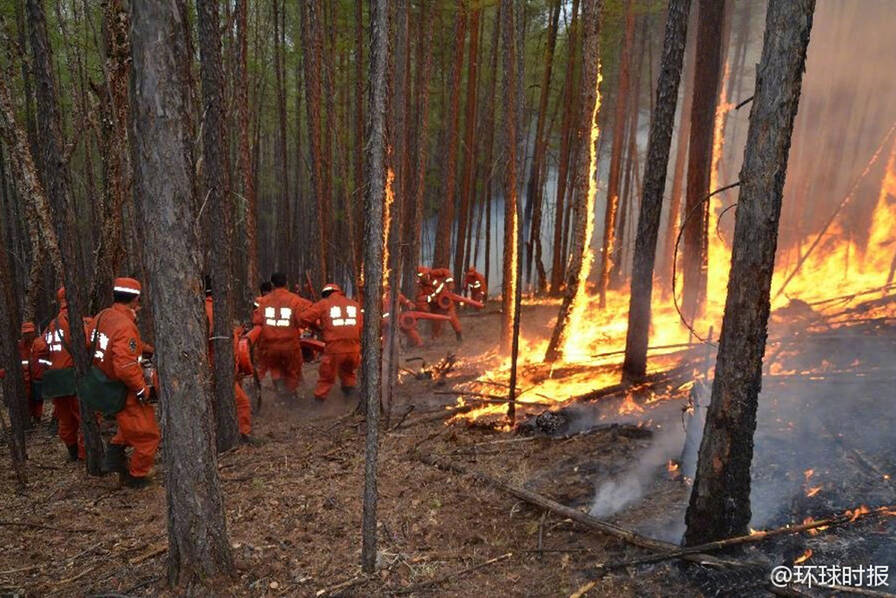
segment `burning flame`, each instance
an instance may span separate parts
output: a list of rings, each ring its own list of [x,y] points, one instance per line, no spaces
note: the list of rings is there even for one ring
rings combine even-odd
[[[395,176],[393,170],[390,166],[387,171],[385,194],[385,200],[383,214],[384,221],[383,224],[383,246],[384,252],[383,256],[384,272],[384,282],[391,282],[391,273],[389,267],[389,225],[391,218],[391,211],[394,201],[394,192],[393,185]],[[388,151],[391,156],[391,146]]]
[[[636,413],[642,413],[645,411],[643,407],[634,402],[632,395],[630,393],[626,393],[623,403],[619,406],[618,413],[620,415],[628,415]]]
[[[813,551],[811,549],[807,549],[802,555],[798,557],[794,560],[794,564],[797,565],[802,563],[806,561],[813,555]]]
[[[599,297],[587,295],[585,284],[580,284],[574,299],[569,323],[562,344],[562,359],[548,366],[542,362],[552,325],[526,333],[520,340],[518,385],[539,402],[560,404],[591,391],[618,383],[625,345],[629,299],[628,288],[607,290],[605,308],[599,308]],[[795,297],[808,303],[885,288],[889,281],[896,226],[896,143],[889,141],[893,147],[883,144],[867,165],[863,175],[867,175],[880,155],[887,155],[886,169],[865,245],[846,233],[835,219],[822,240],[787,284],[786,295],[774,296],[793,268],[777,267],[772,282],[772,310],[783,308]],[[689,324],[700,335],[711,327],[719,331],[726,297],[730,259],[730,243],[715,233],[716,225],[712,222],[709,235],[706,308],[704,314]],[[684,326],[670,298],[654,292],[649,341],[650,347],[684,345],[694,342],[692,330]],[[476,357],[488,369],[477,381],[467,384],[464,390],[493,394],[507,388],[509,357],[495,350]],[[717,114],[713,172],[717,171],[722,158],[724,114],[732,108],[721,101]],[[811,245],[818,233],[814,231],[793,248],[778,247],[778,264],[797,264],[801,249]],[[650,371],[667,369],[680,364],[680,358],[673,348],[662,352],[650,352]],[[589,179],[587,234],[589,248],[593,237],[595,181],[592,175]],[[503,414],[505,405],[491,404],[456,417],[473,421],[490,414]],[[627,396],[618,412],[631,414],[643,412],[643,408]],[[842,310],[843,304],[816,303],[813,308],[824,314]],[[593,264],[593,254],[589,251],[584,260],[581,280],[586,281]],[[773,362],[770,371],[774,374],[798,374]],[[557,304],[553,299],[531,299],[527,304]],[[713,196],[714,210],[721,206],[721,196]],[[599,135],[599,131],[595,123],[591,131],[592,142]],[[807,492],[819,492],[806,478]],[[818,371],[806,370],[805,375],[817,375]],[[849,257],[849,268],[843,268]],[[595,168],[592,154],[591,171]]]
[[[806,496],[811,498],[818,494],[821,490],[823,486],[816,486],[818,487],[814,487],[807,489],[806,494]]]
[[[849,521],[852,522],[856,521],[858,518],[871,512],[871,511],[866,505],[862,505],[852,511],[847,510],[845,514],[850,517]]]

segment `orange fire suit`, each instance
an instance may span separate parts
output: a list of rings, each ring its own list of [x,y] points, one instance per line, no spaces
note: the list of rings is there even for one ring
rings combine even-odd
[[[253,316],[253,323],[260,328],[258,357],[265,365],[273,380],[283,378],[286,388],[291,392],[295,391],[302,378],[302,369],[303,361],[300,340],[302,326],[299,319],[299,314],[310,306],[311,302],[304,299],[282,287],[277,287],[269,294],[259,299],[259,306]]]
[[[303,311],[300,317],[303,324],[310,325],[316,322],[321,331],[325,347],[319,370],[319,378],[314,391],[315,399],[324,400],[331,389],[338,374],[343,389],[353,388],[356,384],[356,371],[360,364],[360,338],[362,322],[361,305],[338,292],[334,292]]]
[[[389,331],[389,327],[393,321],[398,322],[399,318],[398,316],[401,312],[401,307],[413,311],[415,307],[415,303],[410,301],[406,296],[399,292],[398,297],[398,303],[399,313],[392,317],[390,311],[390,296],[388,290],[383,294],[382,312],[383,328],[382,332],[384,339]],[[423,343],[418,330],[416,322],[413,327],[406,329],[399,326],[399,328],[405,336],[411,346],[421,346]]]
[[[470,268],[465,274],[464,283],[464,287],[468,290],[470,298],[479,302],[484,302],[487,295],[487,286],[485,278],[483,275],[473,268]]]
[[[236,412],[240,434],[248,436],[251,432],[251,407],[249,399],[243,390],[240,383],[237,356],[239,338],[242,332],[242,328],[236,327],[233,333],[233,345],[235,368],[234,397],[235,401]],[[209,333],[208,352],[210,364],[213,365],[214,361],[213,343],[211,339],[213,335],[213,322],[214,322],[212,297],[206,297],[205,304],[205,311],[207,318],[208,329]]]
[[[68,349],[70,345],[70,334],[67,304],[63,303],[59,313],[49,324],[44,333],[45,351],[38,357],[48,363],[47,370],[56,370],[74,367],[73,360]],[[54,411],[58,424],[58,436],[66,446],[70,447],[77,444],[78,448],[78,457],[84,460],[85,454],[83,435],[80,426],[81,420],[77,395],[70,395],[53,398]]]
[[[46,346],[42,338],[38,336],[28,343],[24,338],[18,341],[18,346],[25,383],[29,414],[33,420],[39,421],[43,413],[43,401],[34,391],[33,384],[41,380],[44,367],[50,364],[49,360],[44,359],[41,355],[46,355]]]
[[[147,347],[142,341],[136,323],[136,313],[124,304],[116,303],[98,314],[95,319],[99,324],[96,330],[96,350],[93,363],[110,379],[122,382],[128,390],[124,409],[115,415],[119,429],[109,443],[117,445],[130,446],[134,449],[128,465],[130,476],[144,478],[152,468],[160,440],[160,433],[153,408],[148,402],[150,391],[145,382],[143,372],[139,362],[141,355]]]
[[[449,269],[445,268],[435,268],[430,271],[430,275],[432,279],[433,292],[429,296],[430,309],[434,313],[446,315],[449,317],[449,322],[455,333],[461,333],[461,328],[453,300],[448,309],[444,309],[438,306],[437,300],[443,293],[452,292],[454,288],[454,282],[453,275]],[[442,321],[438,320],[432,320],[431,325],[432,337],[435,338],[441,333]]]

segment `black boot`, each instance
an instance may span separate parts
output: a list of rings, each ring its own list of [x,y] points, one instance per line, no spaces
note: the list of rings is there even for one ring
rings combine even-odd
[[[78,447],[76,443],[72,445],[67,445],[68,455],[68,461],[73,462],[78,461]]]
[[[463,341],[462,334],[460,331],[456,331],[456,339],[458,343],[462,343]]]
[[[341,390],[344,396],[348,397],[352,395],[354,391],[355,387],[353,386],[341,386]]]
[[[123,473],[127,471],[126,463],[125,448],[123,445],[113,444],[109,444],[106,451],[103,466],[103,471],[107,473]]]
[[[149,484],[149,480],[144,476],[133,476],[128,472],[126,471],[120,474],[120,479],[123,486],[134,489],[139,489],[146,488]]]

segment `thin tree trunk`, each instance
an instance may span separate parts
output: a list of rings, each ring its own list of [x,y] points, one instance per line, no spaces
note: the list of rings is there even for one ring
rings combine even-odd
[[[460,94],[464,53],[464,40],[466,36],[467,8],[465,0],[456,0],[456,11],[454,34],[454,52],[447,118],[445,122],[447,139],[442,174],[443,185],[441,195],[441,201],[438,213],[438,226],[433,257],[433,267],[451,267],[451,239],[455,216],[457,159],[460,116]]]
[[[409,252],[404,279],[404,294],[409,297],[414,297],[416,281],[416,263],[421,257],[423,209],[429,144],[426,132],[430,106],[430,86],[433,46],[433,20],[429,6],[423,6],[422,17],[425,21],[420,27],[421,36],[418,41],[418,67],[415,84],[418,110],[415,129],[417,133],[416,150],[417,167],[413,201],[409,201],[406,207],[406,225],[410,238],[406,243]]]
[[[311,176],[314,199],[314,215],[317,229],[307,245],[313,254],[312,268],[314,282],[318,288],[323,285],[328,275],[326,261],[324,217],[324,210],[329,204],[326,198],[325,191],[322,120],[322,99],[320,29],[317,12],[318,7],[316,1],[302,2],[301,14],[303,59],[305,82],[309,140],[311,156]]]
[[[469,221],[469,212],[474,192],[474,158],[476,150],[476,121],[479,51],[480,9],[478,5],[471,10],[469,26],[470,33],[469,37],[468,70],[465,124],[463,154],[464,152],[463,175],[460,192],[461,199],[458,214],[454,267],[455,279],[461,281],[466,268],[464,263],[465,257],[465,242],[468,230],[471,225]]]
[[[365,572],[372,573],[376,567],[377,473],[378,415],[381,392],[380,363],[381,356],[380,335],[382,306],[383,260],[383,238],[382,229],[385,188],[385,111],[387,88],[386,78],[388,46],[388,3],[384,0],[370,0],[370,22],[371,28],[367,139],[365,145],[368,184],[366,188],[364,204],[364,278],[366,286],[364,297],[365,314],[362,335],[362,398],[366,403],[366,416],[367,432],[365,448],[365,473],[362,520],[362,545],[361,564]]]
[[[151,0],[131,0],[134,123],[136,133],[132,138],[135,173],[135,193],[145,227],[145,237],[150,301],[159,306],[154,321],[161,389],[160,406],[166,458],[165,483],[168,511],[168,577],[170,584],[190,588],[233,570],[213,437],[212,395],[206,372],[209,368],[206,346],[204,316],[196,288],[196,273],[200,271],[200,254],[194,242],[191,173],[184,146],[189,140],[182,119],[186,103],[182,64],[189,60],[180,23],[186,18],[185,5]],[[200,14],[209,9],[200,3]],[[222,312],[216,320],[225,321]]]
[[[598,288],[600,307],[606,308],[606,293],[609,286],[611,271],[613,267],[612,258],[617,255],[616,238],[616,222],[618,213],[621,166],[624,142],[629,89],[630,67],[634,35],[634,15],[631,0],[626,0],[625,39],[622,49],[615,107],[610,166],[608,178],[608,188],[604,224],[603,247],[601,255],[601,268]]]
[[[565,212],[564,208],[571,157],[570,146],[574,143],[571,134],[576,108],[576,77],[577,51],[580,45],[577,27],[577,17],[579,9],[579,0],[573,0],[570,23],[567,30],[567,49],[568,53],[563,95],[563,104],[566,108],[563,115],[561,126],[561,143],[558,161],[558,180],[555,204],[555,224],[553,240],[551,281],[550,294],[555,296],[560,294],[564,279],[567,254],[565,250],[564,234],[565,224],[564,216]]]
[[[355,9],[355,41],[356,45],[355,60],[355,97],[356,105],[354,162],[355,185],[353,196],[355,205],[362,206],[364,195],[364,139],[365,135],[364,104],[364,33],[363,0],[356,0]],[[356,263],[358,268],[362,266],[361,257],[362,249],[363,227],[359,227],[351,241]],[[361,272],[356,270],[355,274],[360,284]],[[418,254],[419,252],[419,232],[417,232],[418,244]],[[356,208],[352,208],[355,213],[359,212]]]
[[[632,269],[629,316],[626,341],[626,351],[622,371],[623,381],[639,381],[646,375],[646,363],[651,313],[651,305],[654,265],[662,205],[683,59],[687,36],[688,16],[691,0],[669,0],[663,50],[657,88],[656,102],[649,135],[643,190]]]
[[[568,329],[583,312],[587,300],[585,283],[591,270],[593,258],[591,247],[594,224],[594,204],[597,187],[596,172],[597,157],[596,148],[600,102],[599,82],[600,60],[599,36],[602,7],[602,0],[582,0],[583,55],[581,97],[575,135],[580,141],[576,157],[576,176],[574,181],[576,197],[575,210],[575,235],[571,251],[572,259],[568,270],[564,297],[546,353],[545,361],[553,362],[563,358]]]
[[[248,0],[237,0],[237,70],[235,83],[239,130],[239,172],[243,211],[245,222],[246,264],[246,282],[249,289],[253,289],[259,280],[257,214],[258,210],[256,188],[254,182],[249,134],[249,88],[248,65]],[[245,293],[246,289],[241,289],[241,293]]]
[[[232,329],[233,308],[231,280],[231,250],[232,244],[231,205],[227,177],[229,170],[227,150],[229,146],[226,128],[224,80],[222,66],[221,41],[217,0],[197,0],[204,123],[203,127],[204,183],[207,190],[207,204],[210,215],[208,222],[213,227],[208,237],[213,240],[210,264],[210,271],[214,301],[213,333],[216,440],[218,450],[224,452],[239,443],[239,435],[234,398],[234,379]]]
[[[683,77],[684,81],[683,97],[679,118],[675,160],[663,249],[663,262],[660,270],[664,293],[671,293],[673,286],[672,276],[675,262],[674,248],[678,232],[685,170],[687,160],[691,126],[691,115],[693,102],[694,74],[696,59],[696,26],[699,9],[695,7],[690,13],[688,28],[690,33],[686,42],[686,54]]]
[[[500,15],[495,15],[492,37],[491,77],[487,94],[488,102],[487,130],[485,147],[486,151],[486,158],[484,162],[486,173],[485,193],[482,201],[486,203],[486,228],[484,270],[485,278],[490,280],[491,264],[492,217],[495,164],[493,165],[495,128],[495,108],[497,104],[495,91],[497,86],[500,24]]]
[[[780,212],[793,124],[798,107],[815,2],[811,0],[769,0],[762,56],[759,63],[742,170],[729,283],[710,407],[708,411],[695,480],[686,517],[685,545],[695,545],[728,537],[747,534],[750,517],[750,474],[758,397],[760,389],[770,307],[770,288],[773,272]]]
[[[682,311],[687,319],[692,320],[703,311],[706,297],[706,254],[708,249],[705,224],[708,219],[709,203],[704,201],[709,191],[717,95],[721,73],[722,29],[726,0],[700,0],[696,42],[696,55],[690,137],[689,144],[685,214],[691,215],[685,226],[683,238],[683,294]]]
[[[37,85],[36,96],[42,124],[37,130],[37,140],[42,151],[38,161],[38,171],[44,184],[53,214],[62,257],[63,275],[66,287],[70,322],[79,323],[84,315],[84,290],[81,284],[86,269],[81,262],[74,215],[75,209],[72,193],[55,82],[53,74],[52,50],[49,42],[44,11],[41,0],[27,0],[26,5],[29,19],[31,48]],[[87,456],[86,468],[89,475],[101,475],[101,464],[103,457],[103,446],[96,421],[81,400],[80,405],[81,423]],[[74,325],[70,327],[72,356],[78,379],[86,373],[90,363],[83,326]]]
[[[502,125],[504,136],[505,156],[503,189],[504,213],[503,272],[502,296],[501,346],[504,351],[511,350],[513,335],[515,312],[515,300],[517,285],[521,283],[517,278],[517,266],[519,235],[519,220],[517,208],[518,195],[517,182],[517,152],[518,148],[517,125],[517,66],[516,53],[517,49],[514,4],[513,0],[500,0],[500,14],[502,41],[502,64],[503,68],[502,91],[504,102]]]

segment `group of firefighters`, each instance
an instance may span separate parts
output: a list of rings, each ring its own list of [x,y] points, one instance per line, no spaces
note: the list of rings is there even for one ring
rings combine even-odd
[[[83,318],[84,332],[92,362],[89,372],[78,382],[75,376],[65,287],[57,290],[58,313],[40,334],[33,322],[23,322],[18,345],[27,394],[29,414],[32,424],[41,422],[44,400],[52,400],[60,440],[65,444],[71,462],[85,457],[78,397],[85,401],[88,411],[100,412],[117,423],[117,431],[108,443],[103,470],[119,474],[123,485],[135,488],[145,487],[160,442],[160,433],[151,401],[158,383],[150,359],[155,349],[142,340],[136,323],[142,291],[140,282],[132,278],[115,278],[112,305],[92,317]],[[269,372],[277,390],[294,394],[302,378],[303,355],[321,353],[318,380],[313,392],[314,399],[324,402],[338,376],[343,392],[350,395],[356,384],[356,371],[360,364],[362,310],[359,303],[347,297],[338,284],[330,283],[321,288],[320,299],[314,303],[288,290],[285,274],[275,273],[260,287],[261,295],[255,299],[251,329],[234,328],[235,370],[237,374],[234,393],[241,440],[251,442],[251,405],[239,381],[248,374],[263,379]],[[449,269],[420,267],[417,271],[417,292],[414,303],[398,293],[397,302],[407,310],[399,313],[399,326],[412,346],[422,345],[417,319],[430,319],[434,339],[440,333],[442,322],[449,321],[459,341],[462,337],[454,302],[481,307],[486,297],[485,278],[472,267],[466,272],[464,286],[470,297],[454,295],[454,282]],[[208,350],[212,359],[213,301],[210,285],[207,279],[205,308],[209,334]],[[384,296],[383,325],[389,326],[388,291]],[[311,329],[319,333],[320,341],[311,337]],[[132,449],[129,459],[126,453],[127,446]]]

